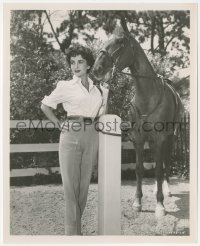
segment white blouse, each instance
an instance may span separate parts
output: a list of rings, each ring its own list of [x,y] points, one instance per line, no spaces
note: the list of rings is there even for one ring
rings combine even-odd
[[[103,93],[101,94],[98,88],[94,85],[92,80],[89,77],[89,91],[82,85],[80,77],[73,76],[73,79],[68,81],[59,81],[56,88],[52,92],[49,96],[45,96],[41,103],[54,109],[57,109],[57,104],[62,103],[65,111],[67,111],[67,116],[75,116],[75,115],[87,117],[94,117],[99,116],[104,113],[107,101],[108,95],[108,89],[102,86],[101,87]]]

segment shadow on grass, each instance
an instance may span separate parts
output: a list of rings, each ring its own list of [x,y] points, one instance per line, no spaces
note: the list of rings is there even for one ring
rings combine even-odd
[[[179,178],[175,177],[171,177],[170,180],[170,185],[174,185],[175,186],[183,183],[184,184],[188,184],[189,182],[189,180],[187,179]],[[156,180],[155,178],[143,178],[142,183],[144,185],[154,185]],[[132,180],[122,180],[122,185],[129,185],[136,186],[136,180],[134,179]]]
[[[176,217],[176,218],[180,220],[181,219],[188,219],[189,221],[189,192],[183,192],[179,194],[173,194],[173,196],[179,198],[175,203],[178,209],[178,211],[174,212],[169,212],[167,213]]]
[[[152,214],[156,212],[153,210],[142,210],[141,212],[149,213],[153,213]]]

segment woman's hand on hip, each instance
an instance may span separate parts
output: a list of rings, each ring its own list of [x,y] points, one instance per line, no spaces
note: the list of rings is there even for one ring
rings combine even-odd
[[[59,124],[59,130],[64,133],[64,132],[69,131],[69,127],[70,129],[69,125],[69,121],[65,121]]]

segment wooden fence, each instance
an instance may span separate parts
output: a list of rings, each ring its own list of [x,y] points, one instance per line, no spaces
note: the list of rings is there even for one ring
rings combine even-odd
[[[172,174],[176,174],[177,171],[182,172],[186,177],[189,173],[189,139],[190,135],[189,130],[189,122],[190,120],[189,115],[184,115],[181,122],[181,128],[175,142],[173,151],[172,156],[172,161],[174,164],[172,168]],[[22,143],[18,144],[10,144],[10,154],[21,153],[31,153],[54,152],[58,152],[58,143],[29,143],[25,144]],[[26,120],[22,121],[16,120],[10,120],[10,129],[19,129],[22,131],[27,128],[32,129],[43,129],[47,128],[51,129],[55,128],[54,124],[49,121],[45,121],[32,120],[34,121]],[[133,145],[131,142],[122,142],[122,170],[135,169],[135,155]],[[47,174],[50,169],[45,167],[41,168],[27,168],[25,169],[18,167],[11,170],[11,177],[29,176],[33,176],[38,173]],[[145,169],[151,169],[155,166],[154,162],[152,158],[149,160],[145,160],[144,165]],[[52,172],[59,172],[59,167],[51,167]],[[150,151],[147,143],[145,143],[145,147],[146,153]],[[152,153],[147,153],[149,157]]]
[[[188,177],[189,175],[189,167],[190,159],[189,161],[190,151],[190,115],[185,113],[181,120],[180,129],[180,131],[178,131],[178,135],[175,137],[174,146],[172,154],[172,161],[174,164],[172,168],[176,174],[178,168],[180,175]]]

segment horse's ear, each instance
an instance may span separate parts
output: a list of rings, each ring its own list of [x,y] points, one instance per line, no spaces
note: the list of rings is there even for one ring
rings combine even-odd
[[[130,35],[130,32],[128,31],[124,31],[124,34],[126,37]]]
[[[125,38],[130,39],[131,35],[132,34],[128,31],[125,31],[124,34]]]

